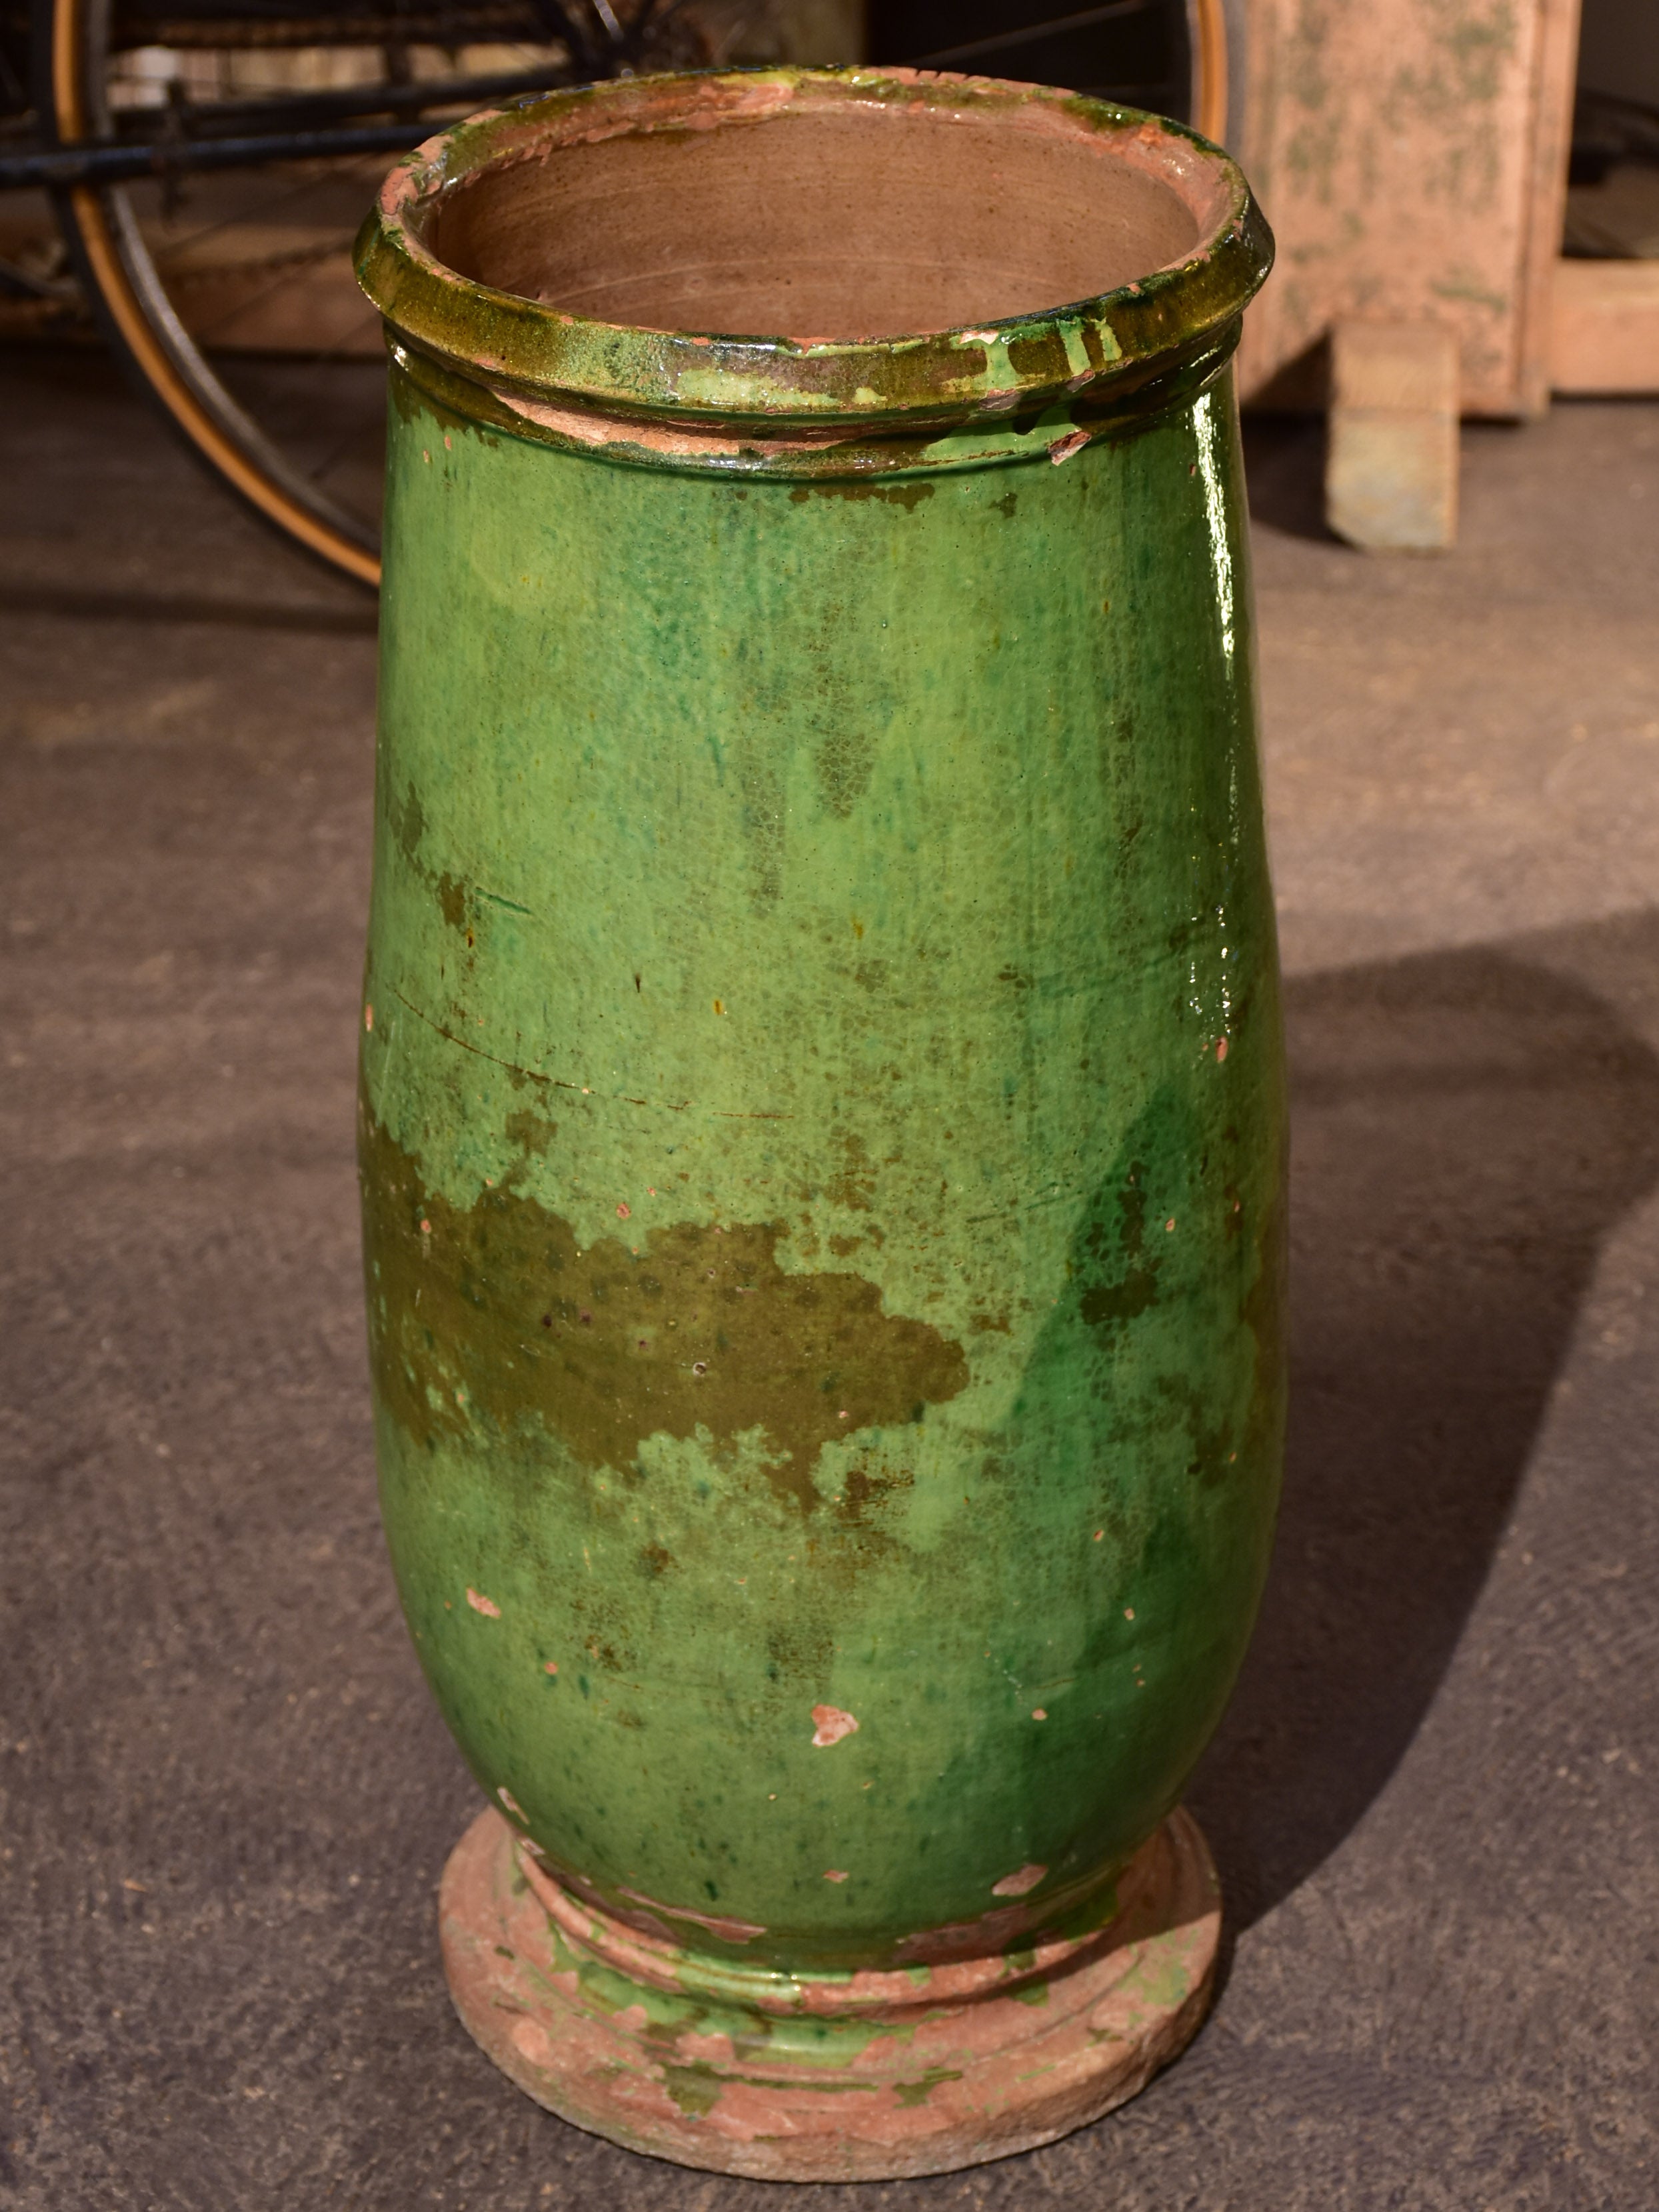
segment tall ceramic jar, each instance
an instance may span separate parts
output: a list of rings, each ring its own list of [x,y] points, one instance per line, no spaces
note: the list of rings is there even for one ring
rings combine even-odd
[[[453,129],[393,173],[359,248],[392,349],[376,847],[362,1036],[362,1161],[383,1511],[404,1607],[432,1689],[491,1804],[451,1860],[442,1900],[446,1963],[462,2019],[529,2094],[586,2128],[695,2165],[800,2179],[939,2171],[1049,2138],[1132,2094],[1202,2017],[1218,1924],[1213,1872],[1178,1798],[1240,1665],[1266,1567],[1280,1462],[1284,1109],[1275,953],[1255,755],[1248,572],[1230,356],[1271,245],[1237,171],[1179,127],[1057,92],[942,76],[777,72],[632,81],[544,98]]]

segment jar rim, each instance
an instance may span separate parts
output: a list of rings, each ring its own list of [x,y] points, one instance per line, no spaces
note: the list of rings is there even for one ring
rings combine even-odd
[[[1273,238],[1240,169],[1223,150],[1182,125],[1074,93],[992,79],[893,69],[723,70],[623,79],[535,96],[456,123],[392,168],[356,242],[356,273],[395,346],[423,357],[447,386],[480,385],[514,412],[547,416],[558,440],[593,414],[705,433],[714,428],[837,441],[1065,410],[1077,420],[1189,362],[1231,355],[1242,312],[1272,267]],[[482,179],[562,149],[654,132],[763,127],[782,115],[851,106],[896,116],[945,114],[1085,147],[1153,179],[1185,204],[1198,236],[1177,258],[1089,298],[946,329],[848,339],[744,335],[607,322],[484,283],[446,264],[429,241],[441,210]]]

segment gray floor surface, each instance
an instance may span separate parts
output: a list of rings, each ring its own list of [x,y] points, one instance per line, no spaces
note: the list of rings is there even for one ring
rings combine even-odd
[[[1289,982],[1295,1107],[1294,1424],[1278,1561],[1245,1679],[1191,1795],[1224,1870],[1232,1937],[1220,2002],[1190,2054],[1121,2115],[1044,2152],[940,2180],[799,2192],[818,2212],[956,2207],[1078,2212],[1645,2212],[1659,2200],[1659,407],[1563,406],[1537,427],[1468,432],[1463,544],[1446,560],[1368,562],[1318,533],[1316,428],[1268,422],[1251,434],[1271,819]],[[435,1956],[434,1884],[477,1799],[425,1692],[402,1629],[376,1523],[357,1265],[350,1101],[370,806],[374,644],[366,601],[269,540],[173,449],[93,356],[0,360],[0,1185],[3,1486],[0,1488],[0,2199],[34,2212],[155,2207],[761,2212],[790,2193],[634,2159],[539,2113],[489,2069],[451,2016]]]

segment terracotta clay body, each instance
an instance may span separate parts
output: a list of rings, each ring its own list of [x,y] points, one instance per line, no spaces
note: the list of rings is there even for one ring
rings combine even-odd
[[[529,2093],[584,2126],[691,2164],[797,2179],[939,2171],[1050,2138],[1131,2094],[1201,2019],[1218,1926],[1214,1875],[1178,1796],[1237,1674],[1265,1571],[1282,1446],[1283,1092],[1273,916],[1261,842],[1231,349],[1269,246],[1237,172],[1176,126],[1033,88],[890,73],[774,73],[628,82],[550,97],[447,132],[393,173],[358,251],[394,345],[375,872],[363,1020],[362,1164],[383,1504],[403,1603],[435,1696],[493,1804],[453,1856],[443,1893],[444,1954],[462,2019]]]

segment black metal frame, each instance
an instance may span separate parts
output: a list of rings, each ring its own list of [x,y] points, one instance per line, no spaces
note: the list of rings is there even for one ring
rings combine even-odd
[[[158,137],[57,145],[17,155],[0,155],[0,190],[33,187],[64,189],[82,184],[106,185],[144,177],[254,166],[269,161],[402,150],[432,135],[428,119],[349,127],[353,118],[410,108],[424,118],[434,111],[467,112],[488,100],[545,91],[574,81],[567,68],[432,82],[418,88],[367,87],[347,94],[270,104],[291,121],[302,113],[320,118],[334,112],[347,127],[288,128],[234,136],[226,127],[230,120],[217,102],[189,110],[191,123],[206,126],[201,137],[171,131]],[[258,103],[235,103],[238,120]]]
[[[568,59],[545,69],[425,82],[393,82],[261,100],[169,104],[160,131],[152,122],[116,138],[68,144],[56,137],[50,101],[36,98],[43,146],[0,156],[0,190],[115,185],[146,177],[256,166],[267,162],[405,149],[430,135],[434,114],[463,114],[485,102],[632,72],[653,38],[684,8],[688,0],[642,0],[623,18],[608,0],[586,0],[599,36],[583,9],[564,0],[529,0],[527,11]],[[337,17],[342,43],[379,43],[370,33],[398,18]],[[37,79],[50,33],[50,6],[34,9]],[[369,124],[359,118],[402,113],[410,120]],[[213,21],[235,21],[236,9],[228,5]],[[269,122],[270,128],[236,128]],[[249,22],[264,20],[253,9]]]

